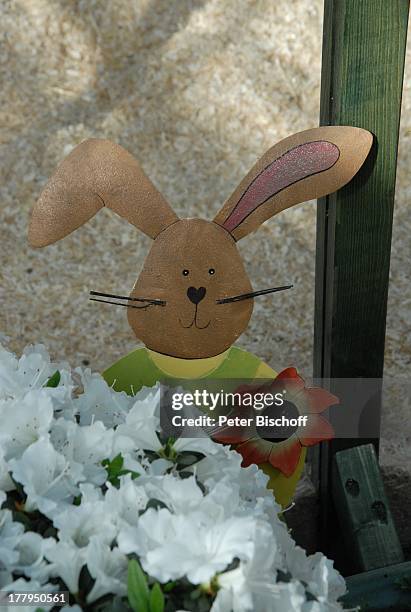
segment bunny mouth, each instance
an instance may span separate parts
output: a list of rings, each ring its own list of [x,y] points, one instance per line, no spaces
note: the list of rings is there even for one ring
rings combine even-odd
[[[189,325],[184,325],[179,317],[179,322],[181,326],[185,329],[189,329],[194,326],[195,328],[199,330],[203,330],[209,327],[211,320],[205,325],[203,326],[198,325],[197,316],[198,309],[198,305],[195,306],[195,311],[193,319]]]

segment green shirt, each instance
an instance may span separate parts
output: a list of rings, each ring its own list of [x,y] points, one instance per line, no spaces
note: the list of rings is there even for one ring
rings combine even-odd
[[[130,395],[134,395],[144,386],[149,387],[153,386],[158,382],[165,382],[172,383],[173,379],[189,379],[212,378],[229,380],[236,379],[275,378],[276,373],[257,357],[250,353],[236,347],[231,347],[224,355],[204,360],[195,360],[177,359],[156,354],[145,348],[138,348],[119,360],[103,372],[103,376],[107,383],[116,391],[124,391]],[[205,363],[204,374],[201,374],[201,363]],[[160,368],[158,361],[162,364],[164,369]],[[215,359],[216,366],[212,367]]]

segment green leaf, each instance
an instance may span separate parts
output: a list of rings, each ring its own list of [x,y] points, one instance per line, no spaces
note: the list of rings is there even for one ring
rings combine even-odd
[[[157,456],[164,458],[169,461],[174,462],[177,458],[178,454],[173,447],[173,446],[175,442],[175,438],[169,437],[171,438],[167,438],[166,442],[164,443],[162,448],[157,452]]]
[[[61,380],[61,375],[59,371],[57,370],[48,380],[44,385],[44,387],[50,387],[54,388],[58,386]]]
[[[133,480],[139,477],[140,475],[140,474],[131,470],[125,469],[123,469],[119,471],[117,475],[119,477],[125,475],[130,474],[132,479]]]
[[[166,440],[165,445],[165,447],[167,450],[171,450],[173,446],[176,441],[176,438],[174,437],[168,437]]]
[[[81,505],[82,495],[80,494],[75,497],[74,497],[73,501],[73,505],[77,506]]]
[[[122,469],[124,462],[124,460],[120,452],[116,457],[113,458],[109,465],[113,473],[117,473]]]
[[[124,460],[120,452],[119,454],[110,461],[109,459],[102,460],[102,464],[105,468],[107,472],[107,480],[112,484],[118,486],[118,479],[121,474],[123,466]]]
[[[106,468],[107,474],[107,481],[111,483],[114,487],[119,487],[120,483],[120,477],[127,474],[131,474],[131,477],[134,481],[140,474],[127,469],[123,469],[124,460],[120,452],[118,455],[111,460],[107,458],[101,461],[101,465]]]
[[[159,584],[155,583],[151,590],[149,603],[150,605],[150,612],[164,612],[165,601],[163,593]]]
[[[149,603],[149,590],[146,577],[137,560],[133,559],[129,561],[128,568],[128,600],[134,612],[150,612]]]

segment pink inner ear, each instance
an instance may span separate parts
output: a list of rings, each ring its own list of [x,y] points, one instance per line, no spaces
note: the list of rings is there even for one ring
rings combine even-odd
[[[242,196],[233,210],[224,222],[223,227],[229,231],[233,230],[258,207],[279,192],[293,184],[308,177],[329,169],[337,162],[340,153],[337,146],[327,141],[315,141],[300,145],[288,151],[279,158],[269,164],[252,182]]]

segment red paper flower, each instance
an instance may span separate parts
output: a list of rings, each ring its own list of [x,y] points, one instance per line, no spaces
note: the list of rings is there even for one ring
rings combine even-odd
[[[242,466],[246,467],[253,463],[257,464],[268,463],[279,470],[287,477],[291,476],[298,464],[303,447],[311,446],[321,441],[332,439],[334,435],[333,429],[329,422],[321,415],[329,406],[340,403],[338,398],[326,390],[318,387],[309,388],[298,374],[295,368],[286,368],[273,381],[258,387],[247,385],[237,388],[236,393],[244,394],[269,393],[273,394],[282,393],[286,401],[284,410],[293,417],[302,416],[307,416],[306,425],[286,431],[283,439],[265,439],[254,425],[250,428],[228,427],[213,436],[216,441],[233,445],[243,458]],[[240,407],[234,412],[238,416],[250,416],[254,408]],[[277,413],[281,413],[281,408],[276,408]]]

